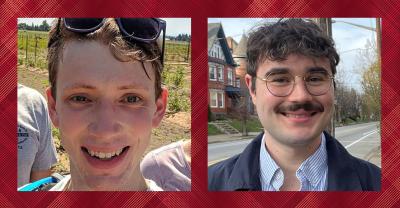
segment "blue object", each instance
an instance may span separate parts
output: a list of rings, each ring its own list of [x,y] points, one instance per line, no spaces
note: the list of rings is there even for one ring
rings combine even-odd
[[[40,188],[47,184],[52,183],[57,183],[59,180],[59,178],[53,176],[49,176],[49,177],[44,178],[28,184],[19,188],[18,187],[18,191],[36,191],[40,190]]]

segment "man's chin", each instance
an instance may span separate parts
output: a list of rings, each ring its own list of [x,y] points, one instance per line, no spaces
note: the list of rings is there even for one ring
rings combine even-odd
[[[283,135],[281,135],[279,140],[287,145],[296,147],[301,146],[309,146],[309,145],[314,143],[315,141],[319,136],[319,135],[314,133],[302,130],[297,131],[292,129],[290,132],[287,132]]]
[[[116,176],[104,175],[100,176],[96,175],[97,176],[87,176],[85,179],[86,184],[91,190],[106,191],[110,191],[119,189],[118,187],[122,188],[127,181],[124,177],[120,176]]]

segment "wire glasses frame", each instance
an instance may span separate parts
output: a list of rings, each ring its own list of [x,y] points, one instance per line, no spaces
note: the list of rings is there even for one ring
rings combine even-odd
[[[324,75],[319,72],[320,77],[312,77],[314,73],[307,73],[306,75],[302,76],[297,75],[295,76],[291,74],[287,73],[288,74],[281,74],[280,73],[281,77],[273,77],[277,74],[269,74],[266,78],[262,78],[255,76],[258,79],[265,82],[268,90],[271,94],[277,97],[284,97],[288,96],[293,92],[295,84],[296,84],[295,77],[300,77],[304,80],[304,85],[308,93],[314,96],[319,96],[323,95],[327,93],[331,87],[334,80],[334,76],[326,74]]]

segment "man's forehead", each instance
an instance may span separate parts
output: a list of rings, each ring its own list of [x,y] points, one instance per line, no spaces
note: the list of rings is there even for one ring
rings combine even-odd
[[[332,72],[329,59],[325,57],[311,57],[300,55],[295,54],[291,54],[284,60],[273,60],[266,58],[259,66],[257,71],[262,74],[279,73],[303,73],[315,71],[325,71],[329,73],[333,73]]]
[[[152,64],[149,62],[131,61],[122,61],[117,59],[111,52],[109,47],[97,41],[89,41],[82,44],[78,44],[78,41],[66,42],[66,47],[63,55],[58,67],[57,84],[59,86],[63,86],[67,85],[74,86],[78,85],[89,90],[88,86],[100,86],[99,83],[108,84],[113,84],[113,87],[122,88],[132,88],[149,85],[153,85],[155,79],[155,75]],[[79,83],[87,83],[87,86],[86,86]]]

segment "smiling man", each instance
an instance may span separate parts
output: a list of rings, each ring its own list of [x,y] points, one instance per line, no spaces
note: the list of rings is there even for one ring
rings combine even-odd
[[[140,171],[140,161],[149,143],[152,129],[158,126],[164,115],[167,102],[167,90],[161,87],[161,80],[163,44],[157,44],[157,39],[165,35],[165,24],[162,20],[150,18],[82,19],[60,18],[50,32],[48,49],[50,87],[47,91],[50,117],[53,123],[60,131],[62,144],[69,156],[70,164],[70,173],[49,190],[58,191],[64,190],[73,191],[157,191],[161,190],[155,183],[144,178]]]
[[[284,191],[296,191],[357,190],[380,191],[380,168],[370,163],[351,156],[341,144],[324,130],[328,125],[334,110],[334,77],[339,59],[332,40],[324,35],[319,27],[314,22],[297,19],[289,19],[273,24],[259,27],[249,37],[247,48],[248,67],[245,79],[259,118],[264,128],[264,132],[259,135],[238,155],[209,167],[208,185],[210,190],[232,191],[239,190]]]

